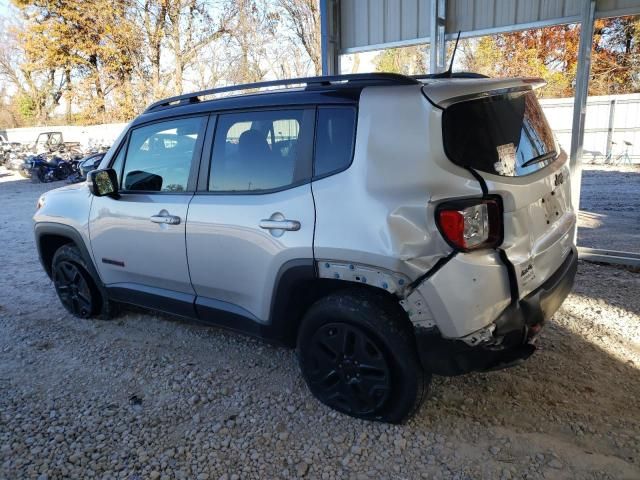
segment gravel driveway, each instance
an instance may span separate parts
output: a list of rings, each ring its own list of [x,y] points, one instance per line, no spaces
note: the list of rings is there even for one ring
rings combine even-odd
[[[640,165],[624,165],[614,166],[585,164],[583,168],[582,176],[578,238],[578,245],[586,247],[640,253]]]
[[[454,378],[435,378],[430,394],[419,412],[406,425],[396,426],[358,421],[329,410],[311,397],[298,372],[294,351],[269,346],[250,338],[141,311],[128,311],[115,321],[81,321],[64,312],[38,262],[32,238],[31,217],[38,194],[57,184],[37,185],[10,175],[0,168],[0,479],[116,478],[125,479],[354,478],[454,478],[461,479],[560,478],[640,478],[640,276],[623,269],[580,263],[576,289],[542,334],[540,351],[524,365],[505,371]]]

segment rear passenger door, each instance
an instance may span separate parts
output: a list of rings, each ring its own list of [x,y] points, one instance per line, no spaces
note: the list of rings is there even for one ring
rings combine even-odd
[[[94,258],[101,277],[113,296],[134,303],[153,303],[158,309],[181,314],[192,314],[194,294],[190,281],[186,255],[185,228],[189,203],[195,190],[198,167],[208,116],[193,116],[161,121],[134,127],[126,137],[109,166],[117,171],[120,190],[119,199],[106,196],[93,198],[90,216],[90,237]]]
[[[197,294],[196,307],[201,318],[216,321],[221,310],[260,323],[269,321],[272,295],[279,274],[296,260],[312,261],[315,214],[311,188],[313,139],[315,108],[291,108],[275,110],[254,110],[221,114],[210,120],[196,194],[190,204],[186,235],[189,268],[192,284]]]

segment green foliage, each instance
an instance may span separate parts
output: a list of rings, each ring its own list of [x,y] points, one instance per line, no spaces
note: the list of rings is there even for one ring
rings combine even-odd
[[[529,76],[544,78],[547,82],[547,87],[541,91],[541,95],[547,97],[569,97],[573,95],[579,44],[580,28],[576,25],[563,25],[504,34],[461,42],[463,69],[497,77]],[[640,92],[640,19],[636,17],[619,17],[596,21],[591,66],[590,95],[603,95]]]
[[[36,118],[36,105],[33,99],[29,96],[23,93],[16,96],[14,100],[19,114],[24,122],[29,123]]]
[[[376,71],[398,73],[407,75],[425,73],[427,69],[425,57],[429,47],[423,46],[412,46],[410,47],[404,47],[385,50],[376,56],[374,60]]]

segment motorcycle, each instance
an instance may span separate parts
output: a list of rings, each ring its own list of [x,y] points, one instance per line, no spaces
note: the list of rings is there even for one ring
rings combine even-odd
[[[34,181],[38,181],[42,183],[47,183],[68,178],[72,172],[72,168],[70,164],[56,155],[39,154],[28,158],[18,172],[25,178],[30,178]]]

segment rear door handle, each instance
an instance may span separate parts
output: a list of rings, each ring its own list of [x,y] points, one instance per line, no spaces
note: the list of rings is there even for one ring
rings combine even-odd
[[[167,212],[163,210],[158,215],[154,215],[150,217],[150,221],[155,223],[164,224],[177,225],[181,223],[181,218],[178,216],[171,215]]]
[[[260,228],[270,230],[277,230],[296,231],[300,230],[301,226],[300,222],[295,220],[288,220],[286,219],[282,220],[262,219],[259,224]]]

